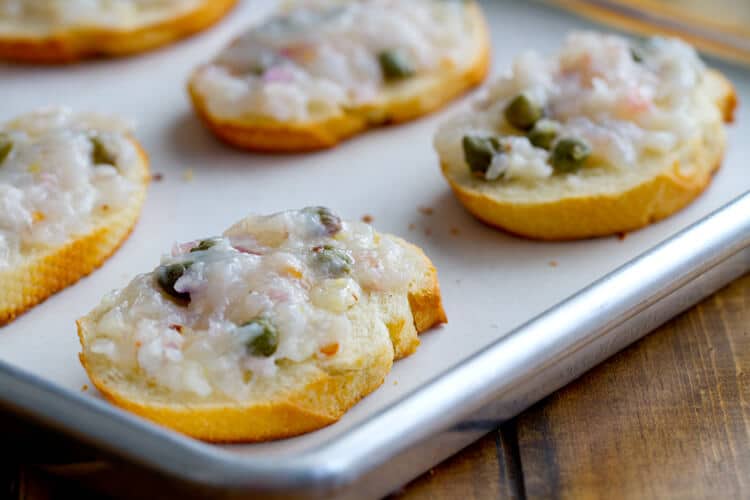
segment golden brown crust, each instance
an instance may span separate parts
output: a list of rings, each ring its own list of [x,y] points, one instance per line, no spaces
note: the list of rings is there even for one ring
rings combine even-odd
[[[695,167],[684,171],[678,161],[661,171],[658,175],[626,191],[616,193],[570,197],[543,203],[518,203],[499,200],[458,183],[448,174],[449,166],[442,163],[441,168],[455,195],[470,213],[487,224],[517,235],[534,239],[554,241],[578,239],[603,236],[632,231],[672,215],[687,205],[706,189],[716,171],[720,167],[723,153],[723,146],[717,150],[712,150],[699,143],[694,146],[690,159]],[[723,88],[717,103],[724,121],[731,123],[737,103],[736,93],[730,82],[720,75],[716,74]]]
[[[0,281],[3,285],[0,295],[0,325],[7,323],[55,293],[74,283],[97,268],[119,248],[132,231],[139,216],[149,178],[148,161],[145,153],[136,142],[142,158],[143,180],[141,187],[127,207],[103,218],[94,230],[82,237],[71,241],[61,247],[54,248],[30,258],[19,266],[0,271]]]
[[[84,351],[78,356],[92,382],[107,399],[121,407],[164,426],[196,438],[212,442],[255,442],[290,437],[315,430],[336,422],[344,413],[361,399],[379,387],[390,370],[394,359],[410,354],[419,342],[401,345],[402,355],[397,355],[390,344],[367,357],[366,365],[353,370],[334,372],[320,371],[317,377],[292,394],[282,394],[275,401],[247,404],[199,404],[189,405],[148,403],[118,391],[115,385],[102,378],[102,370],[97,369],[86,356],[86,320],[78,320],[78,336]],[[400,318],[388,326],[389,330],[407,328],[406,321],[411,319],[419,332],[446,321],[442,306],[436,270],[430,261],[418,247],[407,243],[408,248],[416,249],[425,260],[425,274],[408,293],[412,318]]]
[[[225,119],[211,114],[204,99],[190,82],[188,90],[197,114],[210,130],[220,139],[230,145],[247,150],[274,153],[284,152],[288,153],[311,151],[333,147],[344,140],[368,129],[385,125],[402,123],[425,115],[438,109],[483,81],[489,71],[490,57],[490,44],[488,30],[480,9],[477,5],[471,5],[481,41],[481,46],[470,66],[460,72],[451,67],[446,67],[424,87],[418,85],[416,92],[395,96],[376,108],[368,107],[351,109],[321,121],[298,123],[279,122],[271,119]]]
[[[717,158],[711,169],[704,169],[699,175],[685,176],[680,173],[680,164],[676,163],[656,177],[624,193],[570,198],[543,204],[517,204],[498,201],[470,191],[450,180],[451,186],[460,202],[476,217],[486,223],[510,233],[527,238],[550,241],[559,241],[589,238],[633,231],[665,218],[686,206],[707,187],[713,174],[720,166],[721,158]]]
[[[50,64],[71,63],[93,57],[126,56],[146,51],[175,41],[201,31],[220,20],[235,4],[237,0],[204,0],[198,7],[173,18],[132,30],[103,29],[91,28],[69,30],[42,37],[4,37],[0,34],[0,59],[26,63],[43,63]]]
[[[146,403],[138,401],[118,392],[87,365],[87,360],[82,352],[79,357],[93,384],[112,403],[161,425],[198,439],[210,442],[257,442],[291,437],[319,429],[338,421],[347,410],[382,384],[392,365],[392,352],[383,352],[365,368],[338,373],[321,373],[317,380],[310,382],[300,391],[286,400],[281,399],[263,404],[241,405],[222,404],[185,406],[179,405]],[[84,336],[78,321],[79,337],[84,345]]]
[[[190,84],[188,90],[196,112],[205,125],[221,140],[227,144],[246,150],[269,153],[288,152],[308,152],[333,147],[341,141],[366,129],[368,125],[364,116],[353,114],[341,114],[321,122],[306,124],[283,123],[270,120],[257,120],[251,123],[232,120],[224,120],[213,116],[209,113],[204,100]]]
[[[415,281],[410,284],[406,299],[406,304],[409,310],[409,318],[402,315],[386,324],[394,347],[394,359],[398,360],[413,354],[417,349],[420,343],[418,335],[431,328],[447,322],[447,317],[443,308],[437,272],[433,264],[420,248],[398,237],[399,243],[422,258],[423,264],[422,275]]]
[[[419,334],[436,326],[442,324],[447,323],[447,317],[442,304],[442,299],[437,271],[430,260],[419,247],[406,243],[421,255],[428,265],[424,276],[420,286],[414,287],[408,292],[408,299],[416,330]]]
[[[734,122],[736,110],[739,104],[739,98],[731,83],[722,76],[725,81],[725,85],[729,87],[729,90],[723,98],[718,104],[721,110],[724,122],[730,124]]]

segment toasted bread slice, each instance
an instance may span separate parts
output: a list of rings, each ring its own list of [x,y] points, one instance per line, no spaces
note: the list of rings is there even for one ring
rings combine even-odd
[[[483,222],[517,235],[540,240],[567,240],[602,236],[632,231],[669,216],[687,205],[707,187],[722,160],[726,142],[724,122],[731,122],[737,99],[731,83],[718,72],[707,69],[697,90],[702,96],[692,113],[700,120],[697,132],[674,149],[664,153],[644,155],[632,168],[619,170],[583,169],[572,182],[566,175],[555,175],[532,183],[520,181],[499,181],[489,182],[470,171],[461,152],[460,144],[462,134],[472,130],[470,125],[447,125],[436,137],[436,147],[440,154],[442,171],[456,196],[466,209]]]
[[[364,291],[355,304],[342,313],[352,329],[332,347],[321,349],[326,355],[315,355],[296,361],[283,357],[274,359],[274,372],[269,375],[252,374],[241,397],[215,391],[202,396],[190,392],[173,390],[148,375],[139,363],[127,366],[116,362],[101,346],[114,336],[108,317],[123,302],[108,300],[77,323],[82,349],[80,359],[95,386],[113,403],[157,423],[196,438],[213,442],[247,442],[277,439],[305,433],[334,423],[354,404],[382,384],[394,360],[412,353],[419,343],[417,334],[446,320],[434,267],[421,250],[395,237],[379,235],[402,248],[404,259],[409,262],[409,287],[400,293]],[[283,345],[285,332],[280,331],[279,353]],[[202,373],[209,373],[209,362],[205,360]],[[137,330],[139,325],[133,324],[128,327]]]
[[[0,325],[4,324],[61,290],[73,284],[99,267],[122,245],[134,228],[139,216],[150,177],[147,158],[143,150],[139,148],[142,158],[140,165],[142,169],[142,182],[138,190],[134,192],[127,206],[122,209],[104,214],[95,215],[92,229],[86,234],[77,236],[60,246],[31,253],[18,265],[5,269],[0,269],[0,282],[5,284],[0,294]]]
[[[236,4],[236,0],[197,0],[185,6],[160,7],[160,11],[146,16],[144,21],[136,20],[123,26],[98,25],[92,24],[53,27],[23,26],[22,21],[12,20],[12,25],[4,27],[0,17],[0,59],[29,63],[72,63],[86,58],[126,56],[150,50],[186,37],[203,30],[217,22]]]
[[[406,122],[434,111],[483,81],[488,72],[490,61],[490,41],[485,21],[480,8],[474,1],[464,2],[468,17],[468,34],[471,38],[470,48],[464,56],[466,61],[461,64],[446,60],[437,69],[398,81],[381,85],[375,98],[363,104],[337,105],[333,111],[329,109],[322,113],[314,113],[305,119],[281,120],[249,108],[245,113],[228,116],[213,108],[211,101],[212,97],[200,83],[211,64],[199,67],[190,79],[188,90],[198,116],[218,138],[229,144],[243,149],[265,152],[301,152],[329,148],[350,137],[368,129],[384,125]]]
[[[138,157],[135,177],[137,181],[124,206],[115,209],[104,205],[93,213],[86,216],[92,218],[86,233],[74,233],[62,244],[35,248],[22,251],[20,259],[9,266],[0,267],[0,281],[4,284],[0,293],[0,325],[4,324],[95,270],[124,242],[132,231],[140,214],[150,176],[147,156],[135,139],[129,137],[136,149]]]

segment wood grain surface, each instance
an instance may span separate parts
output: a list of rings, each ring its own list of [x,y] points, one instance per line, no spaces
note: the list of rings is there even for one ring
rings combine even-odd
[[[527,498],[606,498],[610,499],[673,498],[750,498],[750,276],[728,287],[523,414],[518,420],[518,439]]]
[[[750,275],[738,281],[598,367],[395,493],[394,500],[439,499],[520,499],[573,498],[580,499],[703,498],[750,498]],[[0,473],[0,493],[13,499],[40,500],[63,498],[95,498],[70,481],[57,479],[28,464],[9,464]]]
[[[445,500],[460,499],[465,500],[493,498],[520,500],[524,498],[523,487],[519,466],[515,422],[509,422],[417,479],[393,495],[393,499],[426,500]]]

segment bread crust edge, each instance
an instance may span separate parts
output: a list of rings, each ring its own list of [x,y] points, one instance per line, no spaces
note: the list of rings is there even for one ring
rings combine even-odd
[[[49,250],[18,266],[0,270],[0,282],[11,284],[0,292],[0,326],[6,324],[54,294],[75,283],[98,268],[122,245],[132,232],[140,215],[150,177],[147,155],[138,142],[131,138],[139,153],[142,179],[138,190],[129,204],[122,209],[104,217],[92,231],[81,237],[70,240],[63,245]]]
[[[425,90],[386,102],[382,107],[359,108],[345,111],[324,120],[300,123],[278,121],[270,119],[225,119],[211,114],[203,96],[196,89],[191,80],[188,84],[188,92],[198,117],[217,138],[232,146],[250,151],[270,153],[300,153],[330,148],[351,137],[372,128],[403,123],[434,112],[485,80],[489,70],[491,49],[488,29],[483,15],[478,5],[474,3],[471,7],[481,41],[480,49],[472,64],[460,73],[453,72]]]
[[[46,36],[8,37],[0,36],[0,59],[21,63],[68,64],[95,57],[119,57],[144,52],[176,41],[202,31],[222,19],[236,4],[237,0],[204,0],[198,7],[171,19],[129,30],[123,30],[90,28],[64,31]]]
[[[441,169],[455,196],[468,211],[482,222],[509,233],[534,240],[561,241],[607,236],[636,230],[668,217],[688,205],[707,188],[722,162],[725,143],[715,153],[697,148],[694,161],[699,168],[694,168],[694,175],[683,175],[679,162],[668,165],[657,175],[623,192],[588,196],[574,196],[543,203],[519,203],[499,200],[458,183],[449,174],[448,165],[441,163]],[[728,80],[717,72],[713,72],[722,82],[723,94],[718,97],[717,105],[725,123],[732,123],[738,100],[736,91]]]

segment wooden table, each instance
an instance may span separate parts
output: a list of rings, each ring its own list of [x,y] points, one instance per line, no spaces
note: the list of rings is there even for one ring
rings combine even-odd
[[[577,498],[750,498],[750,275],[738,281],[598,367],[396,493],[398,500],[434,499]],[[55,479],[31,466],[15,465],[0,472],[0,495],[10,492],[10,498],[40,499],[53,498],[87,498],[77,485]]]

